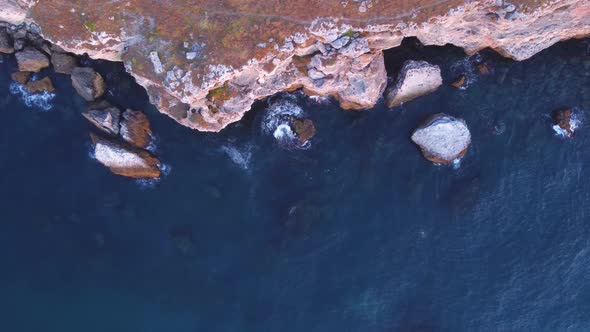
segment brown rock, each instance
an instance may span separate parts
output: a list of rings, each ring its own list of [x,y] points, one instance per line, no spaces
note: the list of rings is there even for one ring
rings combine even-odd
[[[49,60],[45,54],[38,50],[31,47],[26,47],[21,51],[16,52],[16,57],[19,69],[21,71],[39,72],[40,70],[49,66]]]
[[[6,31],[6,30],[2,29],[1,31],[0,29],[0,53],[5,53],[10,54],[15,52],[15,50],[13,46],[12,38],[10,36]]]
[[[111,135],[115,136],[119,134],[119,130],[120,114],[121,113],[119,109],[115,107],[110,107],[102,109],[91,109],[87,112],[81,114],[99,129]]]
[[[571,119],[574,112],[570,109],[563,109],[552,112],[552,117],[555,125],[562,129],[568,137],[572,136],[575,128],[572,128]]]
[[[123,118],[121,122],[120,131],[121,137],[126,141],[140,148],[146,148],[150,144],[152,131],[151,130],[149,121],[147,117],[143,112],[127,109],[122,115]]]
[[[18,83],[22,85],[24,85],[27,83],[31,76],[31,73],[29,72],[15,72],[11,74],[11,78]]]
[[[485,75],[491,74],[490,73],[490,69],[487,64],[483,63],[481,63],[477,65],[477,68],[480,74]]]
[[[307,142],[315,135],[316,131],[315,125],[312,120],[308,119],[295,119],[293,122],[294,131],[298,138],[301,144],[305,144]]]
[[[136,148],[129,145],[118,142],[114,140],[101,137],[92,133],[90,134],[94,147],[94,154],[96,159],[102,164],[108,168],[114,173],[123,176],[134,178],[159,178],[161,174],[159,167],[158,169],[159,161],[157,158],[147,151]]]
[[[55,90],[55,89],[50,78],[48,77],[43,77],[42,79],[34,81],[29,81],[29,82],[25,84],[25,88],[31,93],[36,93],[45,91],[50,92],[56,91]]]
[[[55,72],[65,74],[71,74],[74,68],[78,66],[78,61],[74,56],[64,53],[53,52],[51,56],[51,61]]]
[[[452,86],[456,88],[460,88],[464,87],[466,83],[466,79],[465,75],[461,75],[451,83]]]
[[[75,89],[79,95],[83,98],[88,101],[93,101],[100,97],[104,94],[105,89],[105,85],[102,76],[91,68],[83,67],[77,67],[72,70],[71,76],[72,84]]]

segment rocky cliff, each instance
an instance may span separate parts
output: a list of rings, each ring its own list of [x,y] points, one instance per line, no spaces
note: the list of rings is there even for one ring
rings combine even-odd
[[[304,0],[294,1],[272,0],[174,0],[80,1],[0,0],[0,20],[16,24],[27,23],[31,29],[67,51],[79,54],[87,53],[92,57],[124,62],[127,69],[148,92],[152,101],[161,112],[170,116],[183,125],[203,131],[218,131],[241,118],[254,101],[282,91],[301,88],[309,94],[334,96],[345,109],[363,109],[372,107],[383,94],[387,81],[382,51],[399,45],[404,37],[414,36],[427,45],[453,44],[472,54],[488,46],[507,57],[523,60],[561,40],[590,36],[590,1],[570,0],[471,0]]]

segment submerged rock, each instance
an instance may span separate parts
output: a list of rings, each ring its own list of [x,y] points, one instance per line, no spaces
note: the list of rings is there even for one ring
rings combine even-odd
[[[389,88],[386,94],[387,104],[390,109],[400,104],[414,99],[418,97],[432,92],[438,89],[442,84],[442,78],[440,68],[425,61],[416,61],[410,60],[405,62],[393,86]]]
[[[552,111],[552,116],[554,123],[553,129],[558,133],[568,137],[572,136],[577,126],[575,122],[572,118],[574,114],[572,109],[564,109],[560,110]]]
[[[26,90],[27,90],[31,93],[37,93],[45,91],[50,92],[56,91],[55,90],[55,89],[50,78],[48,77],[43,77],[42,79],[31,81],[29,81],[24,85]]]
[[[22,85],[25,85],[29,80],[31,76],[31,73],[29,72],[24,72],[20,71],[22,72],[15,72],[11,74],[11,78],[18,83]]]
[[[463,157],[466,153],[471,141],[471,137],[470,132],[464,120],[460,119],[441,113],[428,117],[420,127],[415,130],[411,137],[412,141],[420,147],[425,158],[437,164],[447,165],[459,158]]]
[[[10,36],[6,31],[6,30],[2,29],[1,31],[0,29],[0,53],[4,53],[9,54],[16,52],[13,46],[12,38]]]
[[[159,178],[161,174],[159,167],[159,160],[147,151],[136,148],[129,145],[120,143],[114,140],[101,137],[91,133],[90,136],[94,146],[94,155],[97,160],[112,171],[113,173],[127,177],[136,178]]]
[[[119,134],[119,127],[120,115],[121,113],[119,109],[115,107],[110,107],[102,109],[91,109],[87,112],[81,114],[99,129],[111,135],[115,136]]]
[[[465,75],[461,75],[455,79],[450,85],[456,88],[464,88],[466,85],[467,80]]]
[[[122,114],[122,118],[120,129],[120,136],[126,141],[140,148],[147,148],[151,141],[152,133],[149,121],[147,117],[143,112],[128,109]]]
[[[103,79],[101,75],[91,68],[83,67],[77,67],[72,70],[71,77],[72,84],[75,89],[79,95],[83,98],[88,101],[93,101],[100,97],[104,94],[105,88],[105,84]]]
[[[56,52],[51,53],[51,62],[56,73],[71,74],[74,68],[78,67],[78,60],[74,56],[64,53]]]
[[[34,48],[30,47],[26,47],[21,51],[16,52],[16,58],[18,65],[19,71],[39,72],[40,70],[45,68],[49,66],[50,64],[49,60],[45,54],[38,50]]]

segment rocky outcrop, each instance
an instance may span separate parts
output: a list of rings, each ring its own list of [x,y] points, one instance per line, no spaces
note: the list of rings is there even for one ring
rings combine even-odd
[[[46,91],[49,92],[53,92],[55,89],[51,80],[49,77],[43,77],[43,78],[36,80],[31,80],[29,81],[24,85],[25,89],[31,93],[37,93]]]
[[[577,122],[573,119],[574,113],[572,109],[563,109],[557,110],[552,112],[552,116],[554,124],[553,128],[557,133],[567,137],[572,137],[574,132],[577,127]]]
[[[442,84],[442,78],[440,68],[425,61],[416,61],[410,60],[405,62],[393,86],[389,88],[386,94],[386,98],[388,107],[392,108],[403,103],[410,101],[418,97],[432,92],[438,89]]]
[[[103,95],[105,90],[105,86],[104,81],[101,75],[91,68],[83,67],[77,67],[72,70],[71,77],[72,84],[75,89],[79,95],[87,101],[93,101],[99,98]]]
[[[120,136],[127,142],[143,149],[147,148],[151,142],[152,134],[149,121],[146,115],[142,112],[128,109],[123,113],[120,128]]]
[[[92,133],[90,134],[94,149],[94,155],[96,160],[111,170],[113,173],[127,177],[136,178],[159,178],[161,174],[159,167],[159,160],[147,151],[133,147],[129,145],[118,142],[112,139],[101,137]]]
[[[93,124],[99,129],[104,132],[113,136],[119,135],[120,126],[119,128],[120,116],[120,111],[118,108],[110,106],[110,105],[104,108],[96,107],[90,109],[86,112],[82,114],[87,120]]]
[[[316,130],[315,126],[312,120],[308,119],[293,119],[293,130],[299,141],[300,145],[303,145],[310,141],[315,134]]]
[[[11,74],[11,78],[18,83],[22,85],[25,85],[29,80],[31,76],[31,73],[29,72],[16,72]]]
[[[33,23],[43,36],[68,52],[79,54],[87,53],[94,58],[124,61],[127,69],[148,92],[151,101],[158,109],[183,125],[203,131],[217,131],[240,119],[255,101],[279,92],[300,88],[310,94],[334,96],[344,108],[357,109],[370,108],[378,99],[386,82],[382,51],[399,45],[404,37],[414,36],[427,45],[452,44],[463,48],[470,54],[489,47],[508,57],[523,60],[561,40],[590,35],[590,2],[577,0],[523,0],[501,1],[490,0],[358,1],[325,0],[321,2],[306,0],[286,2],[277,0],[220,2],[201,0],[172,0],[164,2],[141,0],[117,1],[10,0],[0,11],[0,19],[14,23],[22,22]]]
[[[46,55],[42,52],[34,48],[30,47],[26,47],[21,51],[16,52],[16,58],[19,70],[22,71],[34,72],[38,72],[42,69],[50,66],[49,60]]]
[[[463,157],[466,153],[471,141],[471,135],[464,120],[455,118],[446,114],[440,113],[431,116],[425,120],[423,124],[415,130],[411,137],[412,141],[419,146],[425,158],[437,164],[447,165],[459,158]]]
[[[7,30],[0,29],[0,53],[4,53],[9,54],[14,53],[15,49],[14,50],[12,39],[10,35],[5,31]]]
[[[78,60],[73,56],[65,53],[57,52],[53,52],[51,55],[51,61],[53,68],[56,73],[68,74],[72,74],[74,68],[78,67]]]

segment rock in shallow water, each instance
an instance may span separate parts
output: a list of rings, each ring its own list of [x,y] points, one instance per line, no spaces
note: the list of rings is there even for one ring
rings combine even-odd
[[[151,137],[152,133],[149,121],[147,117],[143,112],[127,109],[123,114],[120,129],[120,135],[127,142],[144,149],[148,147],[151,141]]]
[[[42,69],[47,67],[50,65],[49,60],[45,54],[38,50],[34,48],[30,47],[25,47],[23,50],[16,53],[16,57],[18,65],[19,70],[21,71],[38,72]]]
[[[575,122],[572,118],[574,114],[572,109],[563,109],[552,112],[552,116],[554,123],[554,130],[560,134],[568,137],[572,136],[577,126]]]
[[[159,167],[159,160],[147,151],[130,146],[126,144],[122,144],[111,139],[104,138],[91,133],[90,136],[94,146],[94,154],[96,159],[102,164],[108,168],[114,173],[120,175],[133,178],[159,178],[161,174]]]
[[[56,73],[71,74],[74,68],[78,67],[78,61],[74,56],[64,53],[56,52],[51,53],[51,62]]]
[[[102,109],[90,109],[89,111],[82,114],[85,118],[93,124],[99,129],[111,135],[117,136],[119,132],[120,110],[115,107],[109,107]]]
[[[25,85],[29,80],[31,76],[31,73],[29,72],[15,72],[11,74],[11,78],[18,83],[22,85]]]
[[[50,78],[48,77],[44,77],[41,79],[33,81],[29,81],[25,85],[25,89],[29,91],[31,93],[37,93],[45,91],[50,92],[56,91],[55,90],[55,89]]]
[[[390,109],[402,103],[413,100],[418,97],[432,92],[438,89],[442,84],[442,78],[440,68],[425,61],[416,61],[410,60],[405,62],[393,86],[389,88],[386,94],[387,104]]]
[[[75,89],[79,95],[83,98],[88,101],[93,101],[100,97],[104,94],[105,88],[105,84],[103,79],[101,75],[97,73],[94,69],[90,68],[82,67],[77,67],[72,70],[71,76],[72,84]]]
[[[14,53],[15,50],[13,46],[12,39],[8,33],[4,30],[0,30],[0,53],[5,53],[9,54]]]
[[[470,144],[471,136],[465,121],[442,113],[431,116],[425,120],[423,124],[415,130],[411,137],[412,141],[420,147],[425,158],[437,164],[447,165],[451,163],[455,160],[464,156]]]

